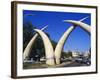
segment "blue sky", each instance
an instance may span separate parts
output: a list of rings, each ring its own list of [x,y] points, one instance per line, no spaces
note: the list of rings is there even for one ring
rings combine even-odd
[[[65,22],[62,21],[65,20],[79,20],[83,18],[88,16],[88,18],[83,21],[85,23],[91,25],[91,14],[89,13],[79,13],[75,12],[77,13],[69,12],[59,12],[43,11],[23,10],[23,21],[24,23],[29,22],[30,22],[36,27],[39,29],[43,28],[43,27],[47,25],[49,26],[45,29],[45,33],[46,32],[50,34],[50,38],[55,41],[58,42],[60,38],[67,29],[71,26],[72,26],[72,24]],[[90,36],[85,31],[79,27],[77,27],[70,35],[66,42],[64,46],[64,51],[66,51],[70,50],[75,51],[77,50],[81,52],[87,51],[90,48],[91,44]]]

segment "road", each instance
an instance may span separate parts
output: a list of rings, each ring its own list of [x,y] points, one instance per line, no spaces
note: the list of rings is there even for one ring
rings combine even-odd
[[[81,66],[88,66],[85,64],[80,63],[73,61],[75,62],[72,62],[69,64],[64,65],[63,67],[70,67]]]

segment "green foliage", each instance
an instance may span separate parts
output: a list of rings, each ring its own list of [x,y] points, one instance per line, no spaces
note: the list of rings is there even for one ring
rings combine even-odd
[[[62,52],[62,58],[67,58],[72,57],[72,52]]]
[[[34,29],[37,27],[35,27],[30,23],[25,23],[27,24],[23,24],[23,45],[24,43],[23,47],[23,51],[32,37],[33,35],[34,37],[34,32],[35,34]]]
[[[52,40],[51,42],[54,50],[55,50],[57,44],[58,43]]]

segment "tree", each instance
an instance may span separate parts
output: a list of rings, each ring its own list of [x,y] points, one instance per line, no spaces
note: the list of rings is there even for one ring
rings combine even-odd
[[[34,33],[34,29],[37,27],[33,26],[29,21],[28,23],[24,23],[23,26],[23,45],[24,43],[23,47],[23,51],[25,49],[30,40],[34,35],[35,31]]]
[[[62,54],[61,57],[63,58],[67,58],[72,57],[72,52],[71,51],[67,52],[63,52],[62,50]]]

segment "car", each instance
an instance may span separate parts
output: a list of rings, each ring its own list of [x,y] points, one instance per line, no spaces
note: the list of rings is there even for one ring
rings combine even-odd
[[[89,66],[91,63],[90,59],[86,58],[77,58],[74,60],[78,63],[85,64]]]
[[[83,59],[82,63],[89,65],[91,64],[91,63],[90,59]]]

